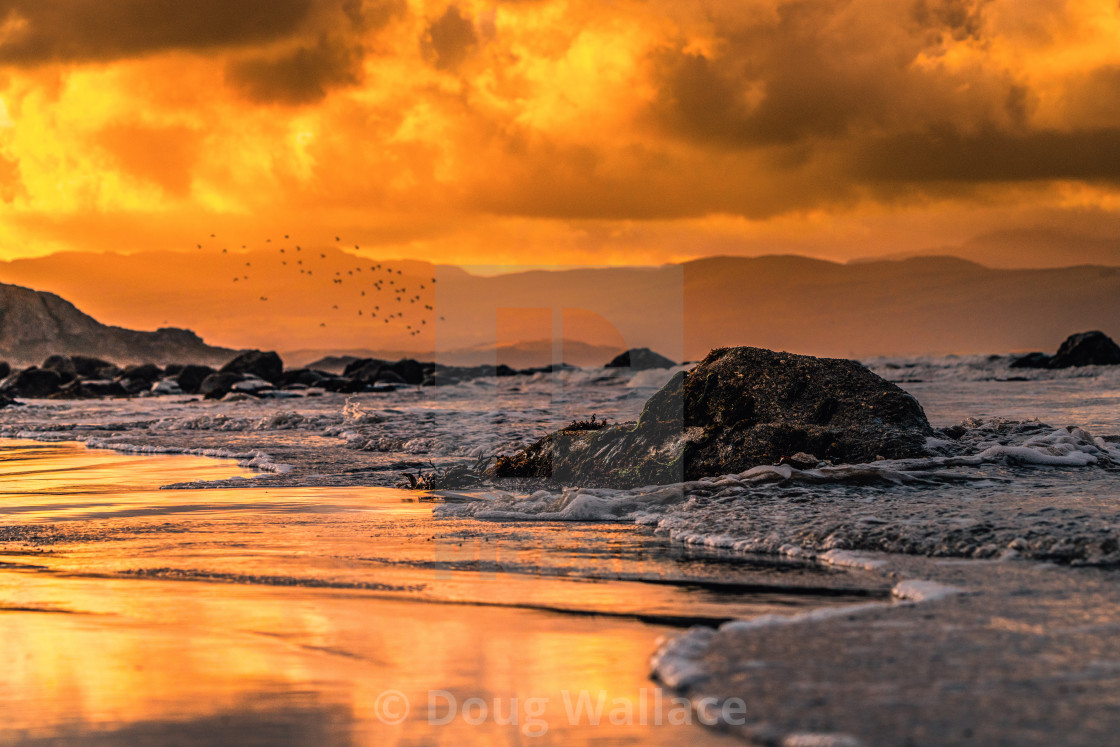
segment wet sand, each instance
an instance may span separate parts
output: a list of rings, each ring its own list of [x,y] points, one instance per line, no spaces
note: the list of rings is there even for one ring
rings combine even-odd
[[[726,738],[695,723],[698,716],[648,678],[648,659],[659,637],[678,632],[687,624],[853,603],[882,589],[862,576],[802,567],[757,565],[675,548],[638,526],[508,525],[432,519],[431,506],[402,491],[378,488],[154,490],[159,484],[248,475],[233,463],[192,457],[124,456],[68,444],[0,443],[0,552],[0,717],[0,742],[317,744],[637,744],[718,743]]]

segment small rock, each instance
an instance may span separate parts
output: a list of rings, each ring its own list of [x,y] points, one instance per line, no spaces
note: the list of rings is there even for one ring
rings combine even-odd
[[[814,469],[820,464],[820,460],[811,454],[803,452],[799,452],[790,457],[783,457],[779,464],[787,464],[797,469],[802,470]]]
[[[149,392],[158,395],[176,395],[184,393],[175,379],[169,378],[165,378],[153,384]]]
[[[244,376],[240,373],[218,372],[206,377],[199,387],[198,393],[203,395],[207,399],[220,399],[230,392],[233,385],[243,380]]]
[[[247,377],[242,380],[231,385],[230,390],[234,392],[241,392],[252,395],[256,395],[265,390],[270,390],[274,388],[271,382],[257,377]]]
[[[203,365],[190,364],[182,367],[176,377],[176,382],[183,392],[191,394],[198,394],[203,381],[214,372],[213,368]]]
[[[1025,368],[1049,368],[1051,359],[1050,355],[1040,352],[1033,352],[1015,359],[1011,362],[1010,367],[1014,369]]]
[[[98,358],[80,355],[74,355],[70,357],[79,378],[87,379],[111,379],[119,375],[119,368],[108,362]],[[101,372],[106,368],[116,369],[116,373],[106,376]]]
[[[146,363],[138,365],[131,365],[124,368],[120,375],[121,380],[130,380],[144,382],[149,385],[158,379],[163,375],[162,369],[158,366],[152,363]]]
[[[273,383],[279,382],[283,374],[283,361],[276,352],[265,352],[258,350],[248,350],[240,354],[220,369],[219,373],[233,373],[246,375],[251,374]]]
[[[31,367],[14,375],[12,383],[12,390],[16,395],[29,398],[46,398],[58,392],[64,383],[62,378],[56,371]]]
[[[636,348],[625,351],[614,358],[604,367],[611,368],[629,368],[633,370],[643,370],[675,367],[677,364],[671,360],[653,351],[649,348]]]

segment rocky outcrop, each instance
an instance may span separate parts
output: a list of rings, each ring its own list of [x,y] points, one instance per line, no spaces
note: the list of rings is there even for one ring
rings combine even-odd
[[[883,458],[904,458],[925,455],[925,440],[933,432],[920,405],[912,396],[852,360],[824,359],[745,347],[713,350],[693,371],[679,373],[648,401],[637,423],[611,426],[593,420],[553,433],[512,456],[497,459],[490,476],[548,478],[561,483],[618,487],[671,483],[707,476],[738,473],[763,464],[777,464],[784,458],[829,460],[838,463],[861,463]]]
[[[1016,359],[1010,364],[1011,368],[1039,368],[1058,369],[1096,365],[1120,365],[1120,346],[1101,331],[1091,331],[1072,335],[1064,341],[1055,355],[1051,356],[1039,352],[1031,353]]]
[[[604,366],[608,368],[628,368],[634,370],[643,370],[675,367],[677,363],[653,351],[649,348],[634,348],[621,353]]]
[[[95,363],[105,363],[102,358],[110,359],[118,363],[193,361],[220,365],[235,355],[236,351],[207,345],[189,329],[163,328],[153,332],[131,330],[102,324],[56,295],[14,285],[0,284],[0,354],[15,365],[20,366],[35,364],[52,355],[67,357],[79,368],[78,356],[87,357]],[[79,370],[78,375],[88,375]]]
[[[283,361],[277,353],[257,350],[249,350],[243,352],[230,361],[220,369],[220,373],[232,373],[246,375],[252,375],[273,383],[279,382],[283,374]]]

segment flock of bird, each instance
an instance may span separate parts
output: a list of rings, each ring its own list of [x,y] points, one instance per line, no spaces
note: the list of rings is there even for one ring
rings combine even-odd
[[[351,268],[336,270],[330,279],[333,285],[341,286],[337,295],[341,301],[349,290],[357,308],[357,315],[371,323],[380,322],[386,325],[403,325],[403,331],[410,336],[419,336],[428,324],[428,318],[434,318],[435,306],[425,301],[433,294],[436,278],[424,279],[405,275],[399,267],[395,269],[383,263],[367,263],[354,256],[357,263]],[[301,245],[291,243],[291,236],[285,234],[285,246],[277,248],[275,254],[278,268],[292,268],[288,271],[313,278],[316,269],[320,270],[320,277],[331,270],[324,270],[328,254],[321,251],[305,251]],[[237,269],[238,274],[232,277],[232,282],[246,284],[251,282],[252,261],[244,261],[244,269]],[[269,296],[259,295],[260,302],[269,302]],[[204,243],[197,243],[197,250],[204,250]],[[229,254],[229,247],[222,247],[222,254]],[[333,304],[332,311],[340,311],[339,304]],[[335,236],[335,244],[341,244],[341,236]],[[211,233],[210,240],[216,240],[218,235]],[[319,327],[327,327],[327,322],[322,320]],[[267,238],[264,243],[272,244],[272,238]],[[249,246],[242,244],[241,249],[246,250]],[[355,245],[354,250],[360,250],[360,245]]]

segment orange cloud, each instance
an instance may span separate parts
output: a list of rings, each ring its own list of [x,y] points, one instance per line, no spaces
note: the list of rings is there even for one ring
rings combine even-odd
[[[652,263],[719,252],[748,253],[790,249],[839,258],[959,242],[974,234],[1041,224],[1109,236],[1120,229],[1120,97],[1120,9],[1113,0],[711,0],[701,2],[554,0],[495,2],[491,0],[208,0],[186,4],[161,0],[0,0],[0,243],[8,257],[62,250],[185,249],[213,231],[240,246],[286,229],[326,237],[344,232],[366,248],[390,255],[475,263],[606,262]]]

